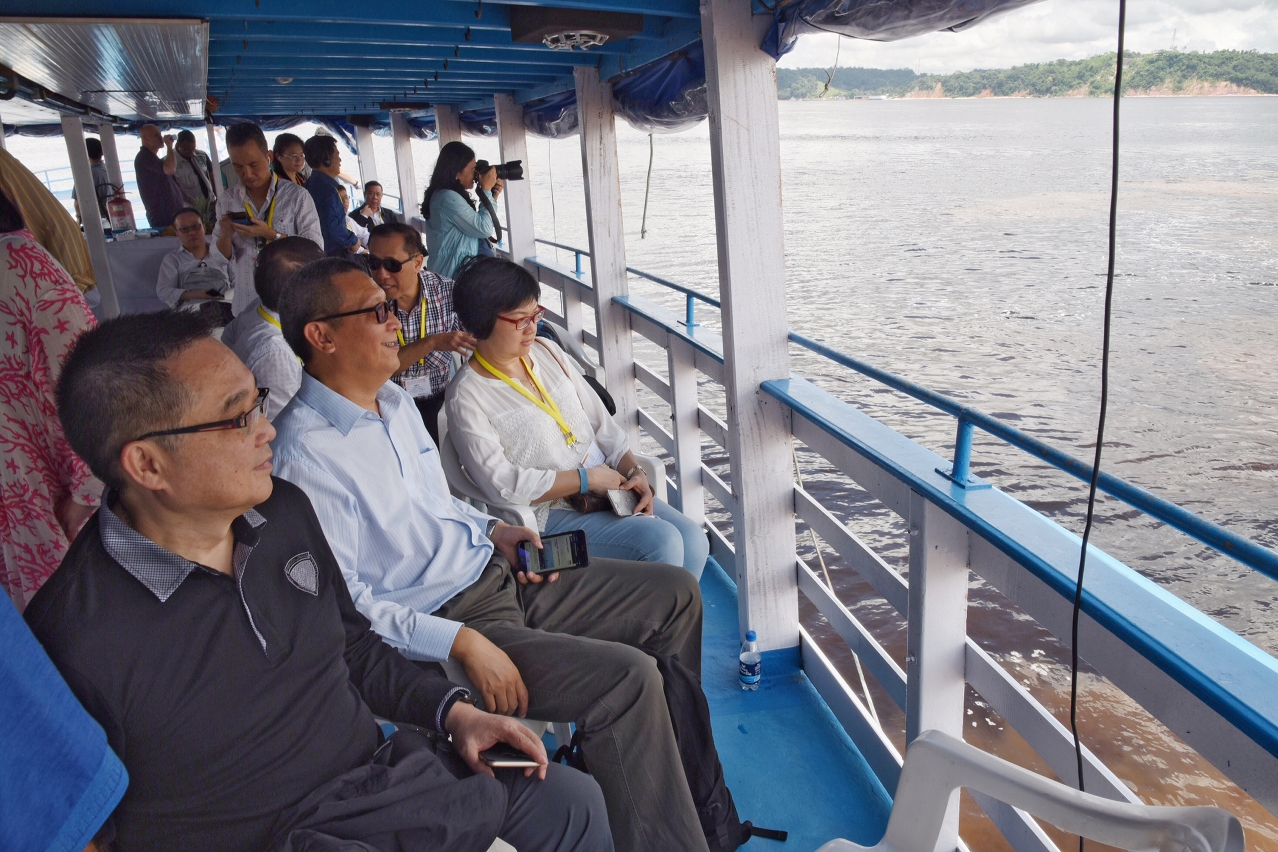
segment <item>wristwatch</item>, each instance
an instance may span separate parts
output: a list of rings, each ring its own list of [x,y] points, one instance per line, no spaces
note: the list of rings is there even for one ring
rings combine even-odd
[[[500,521],[495,518],[490,518],[487,523],[485,529],[485,536],[491,539],[492,535]]]

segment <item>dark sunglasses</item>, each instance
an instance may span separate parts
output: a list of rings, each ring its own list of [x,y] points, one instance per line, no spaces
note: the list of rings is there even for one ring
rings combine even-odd
[[[373,312],[377,323],[385,323],[396,305],[396,301],[392,298],[370,307],[316,318],[313,322],[325,321]]]
[[[384,267],[390,274],[398,274],[406,264],[419,255],[417,252],[402,261],[394,257],[380,258],[369,253],[366,258],[370,271],[375,271]]]
[[[227,431],[247,428],[251,430],[256,424],[259,416],[263,414],[269,388],[258,388],[255,400],[251,408],[242,414],[234,418],[179,428],[149,432],[134,440],[142,440],[164,436],[219,431]]]

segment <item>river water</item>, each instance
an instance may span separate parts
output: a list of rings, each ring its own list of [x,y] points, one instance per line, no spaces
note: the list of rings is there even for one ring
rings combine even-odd
[[[780,102],[789,322],[792,329],[991,413],[1063,450],[1090,460],[1097,413],[1110,173],[1110,102],[1096,99]],[[1271,548],[1278,540],[1278,98],[1149,98],[1125,100],[1106,469]],[[708,128],[654,138],[645,237],[639,238],[649,158],[649,137],[618,123],[628,263],[635,267],[717,295]],[[1272,654],[1278,651],[1278,584],[1108,499],[1100,500],[1093,542]],[[1253,847],[1278,849],[1276,821],[1094,671],[1088,671],[1080,711],[1085,742],[1146,801],[1172,804],[1216,802],[1244,815]],[[1063,721],[1067,719],[1068,650],[991,589],[974,580],[968,631]],[[954,421],[795,347],[792,369],[946,457],[952,453]],[[1086,505],[1086,485],[978,433],[973,471],[1080,534]],[[539,236],[585,247],[579,143],[530,141],[530,163]],[[904,527],[850,483],[800,447],[799,458],[809,489],[896,568],[907,570]],[[838,595],[904,665],[904,623],[835,554],[822,548]],[[1050,772],[975,694],[969,693],[969,740],[1040,771]],[[813,609],[802,614],[859,692],[854,660]],[[998,848],[1002,843],[968,800],[962,833],[974,849]],[[903,718],[872,683],[877,708],[900,746]],[[633,288],[682,312],[682,302],[636,280]],[[639,356],[664,375],[662,353],[638,347]],[[801,551],[816,569],[810,537],[800,536]]]

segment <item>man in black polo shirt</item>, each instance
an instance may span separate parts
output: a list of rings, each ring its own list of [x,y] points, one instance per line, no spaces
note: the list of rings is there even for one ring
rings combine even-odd
[[[62,564],[26,609],[27,621],[80,701],[102,726],[129,773],[129,789],[100,838],[122,852],[157,849],[199,850],[336,849],[358,840],[377,850],[485,850],[498,835],[522,850],[612,850],[603,797],[590,777],[557,765],[547,767],[544,748],[525,726],[474,708],[466,690],[413,665],[380,640],[356,609],[308,500],[298,488],[271,477],[269,440],[275,437],[251,374],[196,315],[173,312],[119,317],[80,338],[63,371],[58,393],[59,413],[72,446],[108,486],[102,508],[78,536]],[[538,760],[536,769],[489,771],[478,751],[505,741]],[[375,715],[404,725],[384,743]]]

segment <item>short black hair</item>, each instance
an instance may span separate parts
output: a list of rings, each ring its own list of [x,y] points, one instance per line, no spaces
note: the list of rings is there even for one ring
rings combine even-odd
[[[195,142],[195,136],[193,132],[188,129],[180,131],[177,135],[176,140],[178,142],[188,141]]]
[[[85,332],[74,344],[64,366],[56,390],[58,415],[68,442],[100,480],[119,491],[126,481],[119,462],[124,445],[151,431],[177,427],[192,401],[189,391],[167,373],[165,362],[211,334],[212,326],[202,313],[172,310],[151,313],[128,314],[104,321],[96,328]],[[172,444],[174,438],[160,438],[160,442]]]
[[[312,354],[304,333],[305,326],[319,317],[341,312],[342,295],[335,283],[336,277],[352,271],[367,274],[361,266],[347,259],[338,257],[326,257],[309,264],[296,272],[286,283],[279,300],[279,310],[282,332],[285,339],[304,364],[310,361]]]
[[[413,227],[403,222],[386,222],[376,226],[369,231],[369,243],[376,239],[388,236],[397,235],[402,241],[405,252],[410,255],[419,254],[424,257],[428,254],[420,233]]]
[[[94,137],[89,137],[84,140],[89,158],[94,161],[102,159],[103,155],[103,150],[102,145],[99,139]]]
[[[189,206],[184,206],[175,213],[173,218],[175,222],[178,216],[189,214],[196,215],[203,223],[203,214],[193,207]]]
[[[269,151],[265,136],[260,127],[252,122],[244,122],[230,126],[226,132],[226,143],[228,148],[235,147],[240,147],[252,142],[256,143],[265,154]]]
[[[379,181],[373,180],[364,183],[363,189],[366,196],[369,190],[373,187],[382,188],[382,185]]]
[[[301,268],[325,257],[323,250],[308,238],[297,236],[287,236],[269,243],[260,251],[255,262],[254,285],[262,304],[268,309],[278,312],[281,296],[290,278]]]
[[[303,150],[307,165],[314,169],[330,166],[333,158],[337,151],[336,141],[333,137],[317,134],[306,140],[303,146]]]
[[[456,274],[453,292],[454,308],[463,326],[482,341],[492,335],[499,314],[519,308],[531,300],[535,301],[540,299],[540,287],[533,275],[521,265],[506,259],[481,255],[472,258],[461,266]]]

